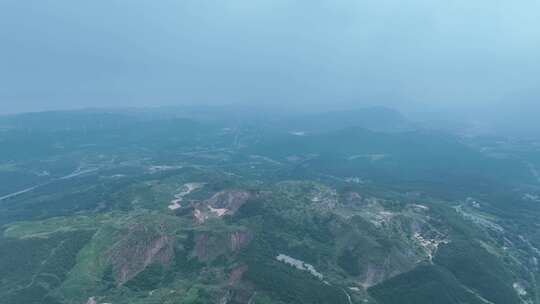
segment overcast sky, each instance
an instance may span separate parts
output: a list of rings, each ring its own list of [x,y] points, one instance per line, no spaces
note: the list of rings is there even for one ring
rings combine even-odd
[[[239,103],[339,107],[364,104],[384,104],[408,111],[456,109],[476,109],[479,113],[495,105],[500,109],[520,102],[539,111],[540,79],[540,0],[204,0],[98,0],[86,1],[64,0],[0,0],[0,113],[65,108],[115,106],[147,106],[182,104],[222,104]]]

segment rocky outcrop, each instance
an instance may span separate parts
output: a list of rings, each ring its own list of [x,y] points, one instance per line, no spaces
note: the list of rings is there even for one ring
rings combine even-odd
[[[248,232],[244,231],[240,231],[238,232],[234,232],[230,234],[230,238],[229,247],[232,252],[238,252],[243,248],[252,240],[252,235]]]
[[[230,213],[234,213],[252,196],[249,192],[238,190],[226,190],[217,193],[210,198],[206,201],[207,205],[215,209],[227,209]]]
[[[209,219],[222,217],[226,215],[233,215],[242,205],[246,203],[251,196],[249,192],[238,190],[224,190],[215,194],[210,198],[204,201],[192,202],[191,206],[193,209],[192,215],[195,223],[201,225],[205,223]]]
[[[221,255],[232,255],[237,253],[247,246],[252,239],[253,238],[251,233],[247,231],[236,231],[232,232],[203,232],[198,234],[195,238],[195,242],[194,255],[201,260],[210,260]]]
[[[112,264],[114,276],[118,285],[122,285],[134,277],[152,263],[169,264],[174,255],[174,238],[166,234],[161,227],[157,228],[140,225],[136,225],[131,227],[126,235],[116,243],[109,253],[110,260]]]
[[[207,258],[208,258],[209,252],[209,241],[210,237],[208,233],[204,233],[197,236],[195,243],[195,253],[198,258],[203,260]]]
[[[91,297],[87,300],[86,304],[97,304],[97,302],[95,298],[96,297]]]

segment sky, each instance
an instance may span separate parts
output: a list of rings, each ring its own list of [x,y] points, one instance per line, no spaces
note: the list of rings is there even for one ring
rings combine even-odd
[[[442,116],[449,114],[471,116],[489,113],[500,116],[511,112],[518,116],[540,114],[540,0],[220,0],[100,0],[84,1],[62,0],[0,0],[0,113],[95,107],[151,106],[188,104],[223,105],[229,104],[264,105],[301,108],[343,108],[362,105],[385,105],[410,113],[431,113]]]

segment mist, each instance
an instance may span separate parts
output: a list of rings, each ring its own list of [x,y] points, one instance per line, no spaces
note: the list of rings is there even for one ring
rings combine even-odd
[[[95,107],[136,107],[172,105],[219,105],[236,104],[302,109],[342,109],[350,107],[381,105],[398,109],[410,116],[421,119],[488,119],[512,125],[519,119],[535,122],[540,109],[540,62],[537,57],[540,52],[540,0],[511,1],[463,0],[450,1],[344,0],[287,1],[283,0],[180,1],[104,0],[90,1],[49,0],[35,1],[5,0],[0,3],[0,113]]]

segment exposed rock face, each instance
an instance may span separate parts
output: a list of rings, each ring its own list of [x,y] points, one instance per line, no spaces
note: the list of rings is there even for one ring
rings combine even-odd
[[[113,272],[118,285],[122,285],[142,271],[149,265],[153,263],[168,264],[172,259],[174,255],[174,238],[165,234],[162,227],[156,228],[141,225],[137,225],[130,228],[128,233],[111,249],[109,253],[113,268]]]
[[[87,304],[97,304],[97,300],[96,302],[95,297],[91,297],[91,299],[90,297],[86,303]]]
[[[230,211],[228,212],[234,213],[251,197],[250,193],[245,191],[235,190],[228,190],[222,191],[217,193],[207,200],[207,204],[213,208],[218,209],[226,209]]]
[[[182,190],[178,193],[174,195],[174,199],[171,201],[169,206],[167,207],[171,210],[176,210],[182,207],[181,203],[183,202],[185,196],[190,194],[192,192],[204,186],[204,184],[202,183],[188,183],[182,186]]]
[[[230,240],[229,244],[231,252],[237,252],[244,247],[252,240],[252,236],[251,234],[247,232],[242,231],[240,232],[234,232],[230,234]]]
[[[206,259],[208,256],[208,245],[209,239],[210,237],[208,233],[203,233],[197,237],[195,244],[195,252],[196,256],[200,259]]]
[[[237,231],[233,232],[223,232],[225,233],[215,232],[212,233],[208,232],[201,233],[195,237],[195,242],[194,255],[201,260],[210,260],[220,255],[226,254],[224,255],[236,254],[248,244],[253,239],[252,234],[247,231]]]
[[[206,220],[207,218],[208,220],[208,215],[204,213],[199,209],[194,209],[193,214],[193,218],[195,222],[195,223],[199,224],[203,224]]]
[[[194,222],[200,225],[204,224],[208,219],[212,218],[221,217],[234,214],[251,196],[249,192],[237,190],[224,190],[215,194],[210,198],[204,201],[192,202]]]

